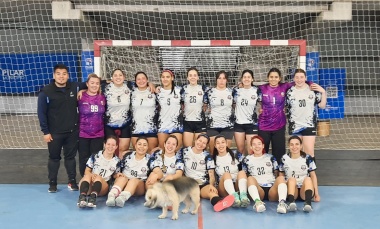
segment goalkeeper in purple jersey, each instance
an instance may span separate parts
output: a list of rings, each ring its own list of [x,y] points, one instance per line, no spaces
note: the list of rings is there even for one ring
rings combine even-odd
[[[258,135],[264,138],[265,152],[268,152],[270,143],[272,142],[272,153],[275,157],[278,162],[285,153],[285,130],[286,120],[285,111],[286,91],[295,83],[281,83],[282,77],[281,71],[277,68],[273,68],[268,71],[267,77],[269,82],[270,83],[259,86],[261,93],[259,96],[259,100],[261,103],[261,111],[259,115],[259,119],[258,124],[259,128]]]
[[[104,95],[100,94],[100,78],[95,74],[89,74],[86,84],[88,88],[82,95],[78,102],[79,120],[79,144],[78,148],[79,154],[79,169],[81,176],[83,176],[86,168],[86,163],[91,155],[92,154],[99,151],[103,149],[104,130],[104,126],[103,117],[105,112],[106,100]]]

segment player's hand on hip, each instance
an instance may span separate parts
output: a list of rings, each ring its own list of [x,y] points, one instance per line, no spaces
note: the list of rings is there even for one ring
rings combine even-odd
[[[49,142],[53,141],[53,139],[51,135],[52,134],[47,134],[43,136],[44,141],[48,143]]]

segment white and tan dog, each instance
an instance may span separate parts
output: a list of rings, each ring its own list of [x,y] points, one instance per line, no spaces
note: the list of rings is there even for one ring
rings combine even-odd
[[[166,218],[169,205],[172,206],[172,220],[177,220],[178,216],[179,206],[181,202],[185,202],[185,207],[181,212],[185,214],[190,210],[192,201],[194,203],[195,207],[191,214],[197,214],[200,203],[200,191],[198,182],[194,179],[186,177],[180,177],[180,178],[159,183],[154,184],[152,188],[148,189],[145,196],[146,201],[143,205],[150,208],[162,207],[162,214],[157,217],[161,219]]]

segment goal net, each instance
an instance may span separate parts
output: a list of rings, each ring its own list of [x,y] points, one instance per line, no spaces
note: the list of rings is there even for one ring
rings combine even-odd
[[[316,149],[380,149],[380,142],[377,138],[380,132],[380,101],[379,97],[380,69],[379,1],[327,1],[283,0],[279,1],[215,0],[183,0],[161,1],[139,0],[33,0],[25,1],[1,0],[0,9],[0,149],[13,148],[45,148],[36,113],[38,91],[52,80],[53,66],[62,62],[69,67],[70,80],[83,81],[91,71],[107,79],[114,68],[124,69],[130,81],[137,71],[145,71],[153,82],[158,83],[160,71],[167,68],[173,70],[178,84],[186,83],[186,68],[195,66],[199,69],[202,83],[211,86],[215,85],[215,71],[226,70],[230,77],[230,85],[235,85],[242,70],[252,69],[257,83],[265,82],[268,70],[273,67],[281,69],[287,81],[291,80],[292,72],[296,67],[305,68],[311,78],[325,87],[329,96],[327,109],[319,113],[329,135],[317,137]]]

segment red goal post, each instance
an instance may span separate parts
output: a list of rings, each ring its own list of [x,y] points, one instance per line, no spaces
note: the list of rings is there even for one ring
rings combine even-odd
[[[306,70],[306,40],[94,40],[94,72],[100,76],[101,76],[101,50],[103,46],[116,47],[118,46],[123,47],[178,47],[231,47],[254,46],[298,46],[299,50],[297,63],[297,67]]]

